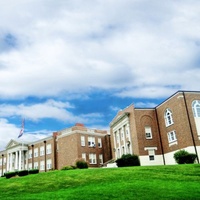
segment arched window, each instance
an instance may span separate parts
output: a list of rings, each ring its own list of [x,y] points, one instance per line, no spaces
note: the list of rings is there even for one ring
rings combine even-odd
[[[170,109],[166,109],[164,116],[165,120],[166,126],[169,126],[173,124],[172,111],[171,113]]]
[[[192,102],[192,108],[194,117],[200,117],[200,100],[196,100]]]

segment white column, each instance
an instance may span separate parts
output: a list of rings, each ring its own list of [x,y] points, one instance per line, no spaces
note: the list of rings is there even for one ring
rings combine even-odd
[[[22,151],[22,170],[24,170],[24,151]]]
[[[18,170],[18,151],[16,151],[15,154],[15,169]]]
[[[12,171],[13,164],[12,160],[13,162],[13,153],[10,153],[10,171]]]
[[[21,170],[21,149],[19,152],[19,170]]]
[[[26,168],[28,171],[28,151],[26,151]]]
[[[7,154],[7,159],[6,157],[7,167],[6,172],[10,171],[9,170],[9,167],[10,157],[8,152]]]

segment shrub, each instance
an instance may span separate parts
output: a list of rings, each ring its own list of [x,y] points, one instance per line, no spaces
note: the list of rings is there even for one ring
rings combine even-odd
[[[8,172],[4,174],[7,179],[15,176],[19,173],[17,171],[15,172]]]
[[[22,171],[18,171],[18,175],[20,176],[24,176],[28,175],[28,170],[20,170]]]
[[[76,163],[76,167],[80,169],[88,168],[88,164],[85,160],[81,159],[79,160],[77,160]]]
[[[175,154],[174,152],[174,157],[175,161],[179,164],[190,164],[194,163],[195,160],[197,156],[196,154],[187,152],[186,150],[181,150],[177,151]]]
[[[31,169],[30,171],[29,169],[29,174],[35,174],[39,173],[39,169]]]
[[[127,155],[122,155],[122,157],[116,160],[117,166],[119,167],[134,166],[140,166],[140,164],[139,157],[137,155],[125,154]]]
[[[60,170],[70,170],[75,169],[71,166],[65,166]]]

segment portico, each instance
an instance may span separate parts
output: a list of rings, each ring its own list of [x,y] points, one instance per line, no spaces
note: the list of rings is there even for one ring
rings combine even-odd
[[[7,163],[6,170],[7,172],[14,171],[18,171],[22,170],[27,169],[28,157],[26,154],[27,154],[28,150],[28,145],[26,144],[17,142],[13,140],[11,140],[8,144],[6,148],[7,150]]]

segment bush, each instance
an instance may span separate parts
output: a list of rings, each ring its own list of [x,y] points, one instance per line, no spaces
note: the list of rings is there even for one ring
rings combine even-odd
[[[175,161],[179,164],[192,164],[194,163],[196,158],[197,158],[197,155],[193,153],[190,153],[184,150],[181,150],[177,151],[175,154],[174,152],[174,157]]]
[[[137,155],[125,154],[127,155],[122,155],[122,157],[116,160],[117,166],[119,167],[134,166],[140,166],[140,164],[139,157]]]
[[[65,166],[60,170],[70,170],[75,169],[71,166]]]
[[[39,173],[39,169],[31,169],[30,171],[29,169],[29,174],[35,174]]]
[[[22,171],[18,171],[18,175],[20,176],[24,176],[28,175],[28,170],[20,170]]]
[[[7,179],[15,176],[19,173],[17,172],[8,172],[4,174]]]
[[[88,164],[85,160],[81,159],[79,160],[77,160],[76,163],[76,167],[80,169],[83,169],[88,168]]]

